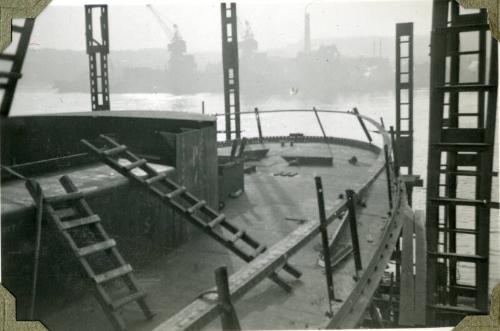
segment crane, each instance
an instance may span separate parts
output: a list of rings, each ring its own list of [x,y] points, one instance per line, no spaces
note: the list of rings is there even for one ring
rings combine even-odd
[[[153,14],[170,40],[168,47],[171,57],[176,58],[182,57],[186,50],[186,43],[182,38],[179,31],[177,24],[170,22],[173,26],[173,29],[169,27],[159,13],[155,9],[150,3],[145,6],[150,9]]]
[[[168,25],[157,11],[151,4],[147,4],[146,7],[148,7],[164,31],[168,39],[170,39],[171,43],[175,42],[176,41],[182,41],[182,38],[179,31],[177,24],[170,22],[172,24],[173,28],[172,28]]]

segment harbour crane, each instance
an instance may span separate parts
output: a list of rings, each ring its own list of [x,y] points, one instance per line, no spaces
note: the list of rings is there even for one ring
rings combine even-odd
[[[170,43],[168,45],[168,49],[173,56],[185,54],[186,50],[186,44],[181,35],[178,28],[177,24],[170,22],[172,25],[172,29],[165,21],[162,17],[157,11],[150,3],[145,6],[148,7],[164,31],[168,39],[170,39]]]

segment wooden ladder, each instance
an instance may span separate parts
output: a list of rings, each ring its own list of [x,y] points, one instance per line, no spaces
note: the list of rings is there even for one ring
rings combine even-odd
[[[229,223],[224,214],[217,212],[208,206],[205,200],[200,200],[192,194],[184,187],[169,179],[165,173],[159,173],[147,163],[145,159],[138,157],[128,150],[127,146],[119,144],[114,140],[104,135],[99,135],[110,147],[98,148],[86,140],[81,141],[106,164],[124,176],[146,188],[147,191],[184,218],[247,262],[251,261],[261,254],[266,251],[266,246],[261,244],[244,231]],[[291,287],[274,272],[268,277],[287,291],[291,291]],[[296,278],[301,277],[301,272],[286,263],[282,268]],[[118,162],[120,158],[128,160],[126,164]]]
[[[118,330],[126,330],[125,324],[118,311],[123,306],[133,302],[137,302],[147,319],[154,317],[145,301],[146,294],[139,289],[132,273],[133,269],[125,261],[116,247],[116,241],[110,238],[100,222],[100,217],[91,210],[82,193],[77,188],[68,176],[64,176],[59,179],[67,194],[43,198],[44,211],[54,223],[63,236],[89,277],[93,280],[96,288],[96,297],[114,327]],[[105,284],[120,280],[126,285],[128,292],[125,296],[111,295],[110,290],[106,288]],[[38,192],[42,192],[37,181],[27,180],[26,187],[36,202]],[[107,261],[114,266],[111,270],[95,272],[97,268],[102,269],[102,266],[92,265],[97,263],[96,258],[103,258],[98,262]]]

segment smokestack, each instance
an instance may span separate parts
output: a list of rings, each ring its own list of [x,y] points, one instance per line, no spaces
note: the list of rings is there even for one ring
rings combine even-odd
[[[304,51],[305,53],[309,53],[311,49],[310,30],[310,18],[308,13],[306,11],[305,16],[305,27],[304,34],[305,32],[304,39]]]

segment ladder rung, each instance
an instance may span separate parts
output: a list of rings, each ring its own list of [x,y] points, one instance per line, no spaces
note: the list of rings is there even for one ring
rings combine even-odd
[[[489,25],[487,24],[468,24],[466,25],[450,26],[445,28],[439,29],[437,29],[448,33],[466,32],[473,31],[489,30]]]
[[[47,197],[45,198],[45,202],[50,203],[55,203],[67,201],[80,199],[84,197],[82,192],[78,191],[79,192],[74,192],[60,195],[56,196]]]
[[[75,216],[79,213],[73,208],[64,208],[62,209],[54,210],[54,212],[58,218],[62,219],[63,218]]]
[[[472,55],[479,54],[482,52],[478,50],[473,50],[475,51],[460,51],[456,54],[461,55]]]
[[[95,223],[101,221],[100,217],[97,215],[92,215],[87,217],[81,218],[74,220],[69,221],[61,222],[61,226],[62,230],[67,230],[76,227]]]
[[[242,229],[241,229],[235,234],[234,234],[232,238],[227,241],[234,243],[238,240],[242,238],[241,237],[245,234],[245,231]]]
[[[225,214],[221,213],[214,219],[210,222],[208,224],[209,227],[212,228],[213,228],[225,220],[226,217]]]
[[[438,148],[443,150],[456,151],[482,151],[490,147],[490,144],[482,143],[453,143],[447,142],[445,143],[433,143],[432,145]]]
[[[12,24],[11,29],[12,32],[21,33],[24,31],[24,26],[13,25]]]
[[[478,176],[482,174],[481,172],[469,170],[460,170],[454,171],[440,170],[440,173],[448,174],[452,175],[461,176]]]
[[[266,246],[264,245],[259,246],[256,250],[255,248],[255,250],[252,254],[252,255],[254,258],[258,256],[263,252],[266,250]]]
[[[91,254],[108,249],[117,245],[114,239],[110,239],[105,241],[90,245],[85,247],[79,248],[78,249],[78,255],[81,256],[85,256]]]
[[[141,291],[139,291],[125,297],[119,299],[113,302],[111,302],[111,307],[115,310],[131,302],[136,301],[145,297],[147,295]]]
[[[157,175],[147,179],[144,181],[149,185],[150,185],[158,181],[160,181],[166,178],[167,174],[165,173],[161,173]]]
[[[104,155],[109,156],[115,155],[125,151],[126,149],[127,151],[127,146],[123,145],[121,145],[109,149],[102,152]]]
[[[136,161],[131,163],[124,166],[122,167],[127,170],[131,170],[137,167],[140,167],[146,164],[148,162],[144,159],[140,159]]]
[[[452,229],[454,228],[439,227],[438,230],[444,232],[456,233],[465,234],[477,234],[477,231],[472,229],[458,228]]]
[[[115,269],[110,270],[101,274],[97,275],[94,276],[94,281],[99,284],[108,281],[112,279],[117,278],[129,273],[133,270],[130,264],[127,264],[122,266]]]
[[[0,78],[18,79],[20,79],[22,76],[22,74],[17,72],[0,72]]]
[[[429,200],[436,202],[444,204],[448,204],[466,206],[479,206],[483,205],[486,206],[487,202],[485,201],[470,199],[448,198],[444,197],[438,197],[436,198],[432,198]]]
[[[477,113],[459,113],[456,115],[460,117],[473,116],[478,116],[481,114]]]
[[[453,253],[435,252],[428,252],[429,254],[430,255],[436,258],[455,259],[459,261],[468,262],[484,262],[488,261],[488,258],[483,256],[475,255],[469,255]]]
[[[164,196],[168,198],[168,199],[172,199],[179,195],[180,195],[186,192],[186,188],[183,186],[182,186]]]
[[[206,205],[206,201],[205,200],[201,200],[196,203],[196,204],[192,206],[187,209],[187,212],[191,214],[195,212],[197,210],[201,208]]]
[[[16,55],[14,54],[10,54],[0,53],[0,60],[10,61],[14,61],[16,59]]]
[[[446,91],[454,91],[465,92],[484,91],[492,90],[496,89],[496,85],[478,84],[452,84],[454,85],[449,84],[451,85],[446,85],[437,87],[437,89],[440,89]]]
[[[483,311],[472,307],[458,306],[445,305],[441,305],[437,304],[439,305],[433,305],[429,306],[435,309],[440,310],[441,310],[463,314],[473,314],[488,315],[488,311]]]

